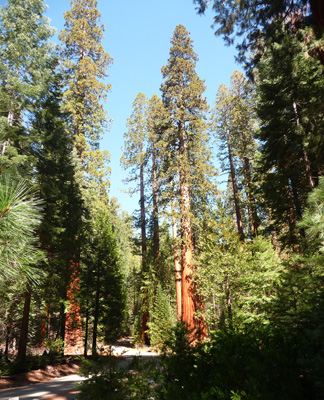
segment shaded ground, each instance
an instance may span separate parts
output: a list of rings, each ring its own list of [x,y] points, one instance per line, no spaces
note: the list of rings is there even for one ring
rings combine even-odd
[[[31,371],[27,373],[19,374],[9,377],[0,378],[0,400],[7,400],[11,399],[20,400],[74,400],[78,392],[77,387],[77,382],[86,379],[75,374],[79,369],[78,363],[74,361],[67,364],[52,366],[48,366],[44,369],[40,370]],[[101,350],[101,354],[111,354],[119,359],[119,365],[123,367],[127,366],[133,359],[133,357],[138,356],[146,360],[159,356],[152,348],[146,346],[142,347],[133,346],[131,338],[122,338],[111,346],[104,346]]]
[[[9,399],[20,400],[70,400],[75,399],[78,392],[77,386],[77,382],[85,379],[77,375],[69,375],[69,376],[57,378],[56,379],[35,384],[29,384],[28,386],[18,387],[10,389],[0,390],[0,400],[11,400]]]
[[[79,362],[73,361],[65,364],[57,365],[50,365],[43,369],[40,369],[28,372],[0,378],[0,389],[23,386],[51,380],[55,378],[76,374],[79,369]]]

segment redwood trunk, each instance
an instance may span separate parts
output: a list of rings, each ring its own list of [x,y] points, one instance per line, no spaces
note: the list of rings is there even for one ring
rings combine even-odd
[[[190,210],[190,195],[188,179],[189,179],[189,172],[186,158],[187,146],[184,127],[183,125],[180,132],[180,155],[183,161],[183,163],[180,169],[180,200],[181,222],[181,253],[182,275],[182,320],[190,331],[194,331],[195,327],[194,314],[195,310],[194,295],[192,277],[193,273],[192,256],[193,255]]]
[[[180,321],[182,317],[182,295],[181,290],[182,292],[181,275],[181,266],[179,260],[179,248],[177,234],[177,225],[175,215],[175,211],[174,200],[173,198],[171,203],[172,221],[172,228],[173,244],[174,260],[175,282],[176,291],[177,313],[177,319]]]
[[[69,287],[67,291],[67,298],[70,303],[70,307],[68,312],[65,318],[65,343],[64,354],[84,354],[82,335],[81,317],[80,310],[80,305],[75,297],[75,293],[79,292],[80,272],[80,265],[78,261],[76,262],[72,260],[70,261],[71,275],[71,279]]]

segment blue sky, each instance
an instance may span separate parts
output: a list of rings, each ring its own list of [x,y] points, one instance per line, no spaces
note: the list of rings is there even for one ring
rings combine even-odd
[[[98,0],[98,8],[102,15],[101,21],[105,26],[105,38],[103,42],[105,49],[115,61],[109,69],[109,76],[107,81],[112,84],[112,90],[108,95],[108,102],[106,106],[108,114],[113,120],[110,132],[106,133],[102,143],[102,149],[109,150],[111,154],[111,166],[112,170],[110,196],[117,197],[123,209],[131,213],[138,207],[138,200],[135,194],[131,199],[127,193],[122,193],[119,189],[126,189],[122,181],[127,176],[120,166],[121,148],[123,144],[123,135],[126,130],[126,120],[130,116],[133,102],[136,96],[140,91],[149,98],[155,93],[160,95],[160,86],[162,82],[161,67],[166,64],[169,56],[170,40],[177,25],[182,24],[187,28],[194,43],[194,49],[199,57],[196,70],[207,86],[205,94],[209,104],[213,104],[218,87],[222,82],[228,86],[232,72],[240,67],[234,62],[235,48],[226,47],[221,38],[215,36],[211,28],[212,20],[212,11],[203,16],[197,14],[192,0],[126,0],[122,1]],[[51,20],[51,25],[57,28],[58,33],[63,27],[64,23],[63,13],[70,8],[70,2],[66,0],[45,0],[49,7],[47,14]]]

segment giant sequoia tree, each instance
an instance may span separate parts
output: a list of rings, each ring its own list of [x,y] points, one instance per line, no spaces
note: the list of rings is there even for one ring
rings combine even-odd
[[[172,152],[175,158],[169,166],[170,179],[175,184],[179,184],[178,188],[181,220],[181,253],[182,275],[182,319],[190,329],[195,329],[195,319],[194,315],[196,307],[194,289],[192,280],[193,268],[193,249],[191,200],[194,182],[198,171],[203,175],[206,170],[206,159],[204,114],[207,109],[207,102],[202,96],[205,89],[204,83],[199,77],[195,70],[198,58],[193,49],[193,43],[186,28],[182,25],[178,25],[171,40],[170,56],[167,65],[162,68],[164,82],[161,87],[163,101],[169,112],[173,124],[165,138],[168,142],[170,152]]]
[[[62,55],[64,60],[64,69],[66,80],[66,89],[63,95],[63,102],[62,109],[66,114],[66,131],[73,141],[73,146],[82,165],[81,172],[83,176],[82,186],[87,190],[85,198],[89,205],[89,200],[96,201],[96,197],[106,198],[109,183],[107,175],[108,171],[107,163],[109,159],[109,153],[100,151],[99,144],[102,135],[107,126],[107,118],[103,103],[110,86],[103,82],[107,75],[107,69],[112,60],[101,44],[104,28],[100,23],[100,14],[97,8],[97,0],[84,0],[80,2],[71,0],[71,10],[65,13],[65,28],[59,36],[64,46]],[[68,296],[71,303],[71,312],[67,315],[66,326],[68,331],[76,332],[72,335],[70,343],[77,339],[81,347],[80,329],[81,322],[79,306],[75,301],[75,294],[79,289],[79,271],[81,250],[79,241],[79,249],[71,254],[71,286],[68,291]],[[79,214],[77,218],[81,220],[82,210],[78,210]],[[91,203],[89,210],[93,208]]]

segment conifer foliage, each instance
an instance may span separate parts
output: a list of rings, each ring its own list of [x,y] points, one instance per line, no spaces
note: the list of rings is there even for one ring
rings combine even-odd
[[[60,38],[64,46],[63,54],[64,64],[64,70],[66,74],[66,88],[63,98],[63,110],[68,114],[66,130],[72,138],[74,146],[86,172],[85,176],[89,183],[104,193],[107,189],[109,182],[107,178],[109,155],[108,151],[99,151],[99,142],[108,125],[108,120],[103,103],[106,99],[107,93],[111,86],[103,81],[107,76],[107,68],[113,60],[104,49],[101,43],[103,37],[104,27],[100,22],[100,14],[97,8],[97,0],[84,0],[80,1],[72,0],[70,10],[65,13],[65,29],[60,33]]]
[[[193,190],[193,183],[198,172],[203,176],[207,168],[206,145],[204,118],[207,107],[206,99],[202,97],[205,89],[204,83],[194,69],[199,58],[193,49],[193,43],[186,28],[182,25],[178,25],[171,40],[170,54],[167,65],[162,68],[162,74],[164,81],[161,87],[163,101],[170,115],[172,126],[168,131],[166,139],[174,158],[168,166],[169,180],[173,182],[176,191],[179,195],[179,205],[181,217],[181,259],[182,281],[182,304],[181,317],[191,330],[196,328],[194,316],[196,305],[192,278],[194,261],[193,260],[193,244],[191,199]],[[206,180],[202,179],[201,183]]]

